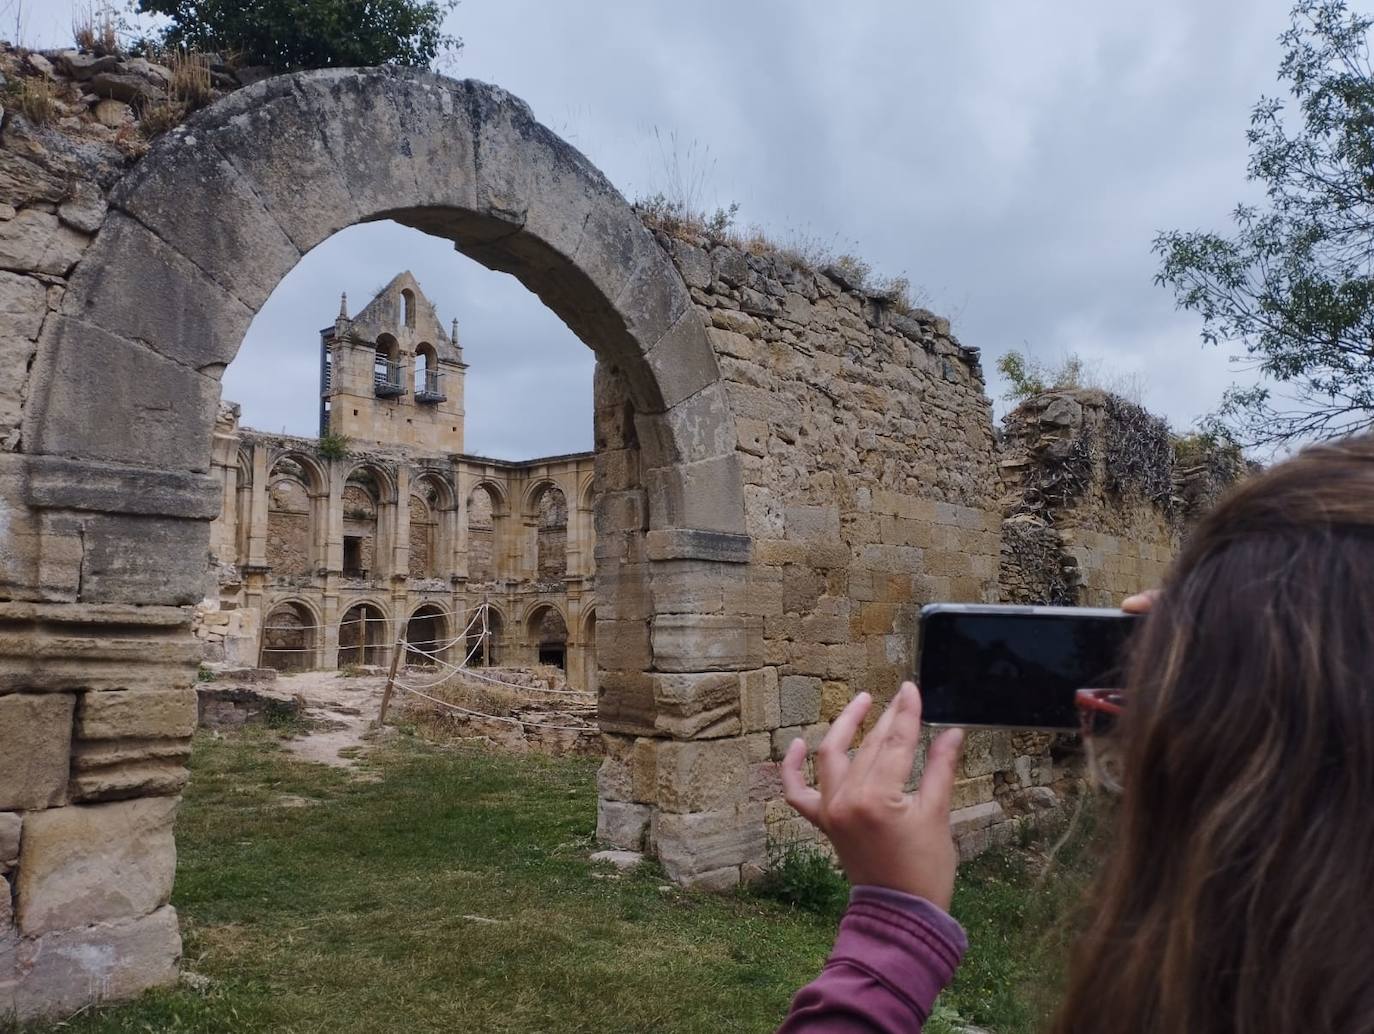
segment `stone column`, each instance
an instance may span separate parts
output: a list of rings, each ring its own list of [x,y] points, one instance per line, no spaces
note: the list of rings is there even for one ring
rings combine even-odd
[[[270,466],[267,446],[256,442],[252,447],[252,481],[250,511],[250,526],[247,561],[250,566],[267,568],[267,548]]]
[[[346,473],[342,464],[335,460],[330,460],[326,463],[329,482],[326,514],[325,569],[332,575],[337,575],[343,569],[343,512],[342,497],[345,485]]]

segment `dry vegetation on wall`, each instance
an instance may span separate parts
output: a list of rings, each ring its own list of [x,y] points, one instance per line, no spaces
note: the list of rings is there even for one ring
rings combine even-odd
[[[150,50],[137,57],[124,52],[105,14],[81,20],[74,26],[75,47],[37,51],[0,41],[0,103],[35,128],[54,126],[68,133],[116,145],[126,157],[137,158],[147,150],[148,142],[225,94],[262,77],[262,69],[237,69],[222,56],[179,50]]]
[[[798,272],[825,274],[845,289],[863,293],[873,300],[905,315],[916,314],[928,300],[905,276],[883,276],[875,273],[870,263],[842,249],[838,239],[794,234],[781,241],[757,225],[745,231],[735,227],[739,204],[732,203],[709,214],[679,194],[658,192],[634,201],[634,207],[648,228],[699,247],[729,246],[755,257],[774,257]]]

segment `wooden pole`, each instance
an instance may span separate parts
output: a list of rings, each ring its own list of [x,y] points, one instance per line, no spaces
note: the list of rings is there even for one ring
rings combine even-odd
[[[384,725],[394,687],[399,664],[407,646],[404,634],[396,642],[387,681],[384,690],[376,724],[379,728]]]

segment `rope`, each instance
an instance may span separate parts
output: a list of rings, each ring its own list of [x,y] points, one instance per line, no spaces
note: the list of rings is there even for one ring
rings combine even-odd
[[[464,666],[457,666],[443,660],[435,655],[412,647],[416,653],[434,660],[439,666],[448,669],[461,677],[469,677],[490,683],[526,692],[548,693],[558,695],[586,697],[591,695],[581,691],[555,689],[551,687],[535,687],[504,681],[491,676],[481,674]]]
[[[532,722],[512,717],[492,715],[462,707],[436,698],[398,682],[395,684],[408,693],[426,700],[443,708],[472,717],[484,718],[516,725],[526,728],[538,728],[559,731],[590,732],[598,731],[594,727],[584,726],[569,726]]]

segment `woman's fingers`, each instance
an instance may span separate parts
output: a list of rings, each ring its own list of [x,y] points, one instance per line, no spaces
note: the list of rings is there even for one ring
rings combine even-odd
[[[781,765],[781,774],[785,799],[797,812],[814,825],[819,826],[819,822],[822,799],[820,793],[806,783],[803,771],[803,764],[807,753],[804,739],[798,738],[789,745]]]
[[[1160,589],[1150,589],[1128,597],[1123,601],[1121,609],[1127,613],[1140,614],[1148,614],[1160,595]]]
[[[860,754],[869,751],[869,758],[862,763],[856,758],[856,774],[879,789],[902,793],[910,776],[920,738],[921,701],[916,686],[910,682],[904,682],[885,713],[883,719],[866,740]]]
[[[918,793],[924,807],[946,812],[950,810],[953,789],[964,738],[964,729],[947,729],[934,739],[929,749]]]
[[[848,751],[860,724],[868,712],[872,702],[871,696],[864,691],[850,701],[833,723],[818,748],[816,759],[817,778],[823,794],[830,794],[843,778],[849,766]]]

